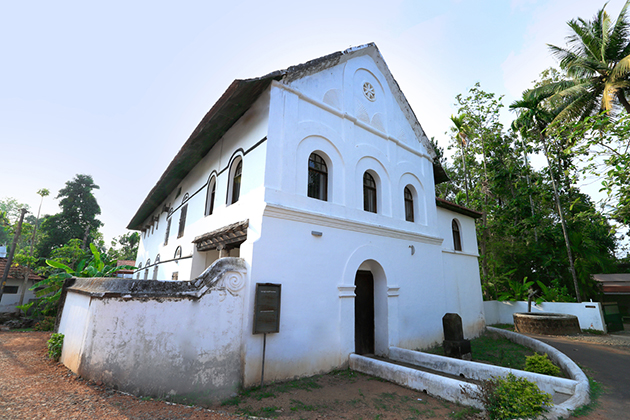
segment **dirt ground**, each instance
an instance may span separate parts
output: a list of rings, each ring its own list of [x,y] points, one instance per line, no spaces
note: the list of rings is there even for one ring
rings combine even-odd
[[[267,386],[261,390],[248,391],[222,405],[207,407],[188,406],[128,395],[99,384],[88,382],[75,375],[64,366],[47,358],[46,342],[51,334],[46,332],[0,332],[0,419],[175,419],[242,419],[255,417],[290,419],[480,419],[485,417],[466,408],[362,374],[345,370],[292,382]],[[564,341],[574,341],[605,346],[614,352],[630,356],[630,331],[615,335],[565,337]],[[615,414],[606,398],[611,391],[604,388],[604,393],[595,409],[579,419],[596,420],[628,418]],[[597,377],[597,372],[586,372]]]
[[[0,419],[167,419],[209,419],[218,420],[243,418],[247,415],[283,419],[407,419],[466,419],[471,410],[387,382],[349,371],[343,371],[291,383],[269,386],[260,391],[252,392],[248,396],[232,400],[230,405],[211,407],[191,407],[127,395],[98,384],[90,383],[75,375],[61,364],[47,359],[46,342],[51,334],[44,332],[4,332],[0,333]]]

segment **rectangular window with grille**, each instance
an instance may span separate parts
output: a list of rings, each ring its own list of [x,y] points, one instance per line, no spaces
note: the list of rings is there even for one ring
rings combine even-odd
[[[165,234],[164,245],[166,246],[168,243],[170,231],[171,223],[171,219],[170,217],[167,221],[166,231]]]
[[[187,204],[181,208],[180,218],[179,223],[178,238],[181,238],[184,234],[186,220],[187,208]]]
[[[19,289],[19,286],[11,286],[5,285],[3,294],[17,294]]]

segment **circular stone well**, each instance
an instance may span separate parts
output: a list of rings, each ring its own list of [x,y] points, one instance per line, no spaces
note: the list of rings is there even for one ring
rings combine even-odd
[[[539,312],[537,313],[513,313],[515,331],[521,333],[528,333],[548,335],[573,335],[581,333],[577,316],[564,314]]]

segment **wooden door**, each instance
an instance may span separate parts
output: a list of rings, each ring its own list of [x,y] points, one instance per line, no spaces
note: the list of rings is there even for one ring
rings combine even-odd
[[[374,354],[375,325],[374,322],[374,280],[371,272],[367,271],[358,271],[355,280],[355,352],[357,354]]]

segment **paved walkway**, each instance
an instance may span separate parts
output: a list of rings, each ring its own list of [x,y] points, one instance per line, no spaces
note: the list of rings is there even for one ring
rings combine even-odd
[[[575,340],[574,338],[555,336],[551,337],[547,336],[527,334],[552,346],[565,354],[578,364],[585,372],[589,376],[604,386],[604,392],[599,400],[602,408],[606,415],[602,417],[596,416],[592,418],[604,418],[614,420],[630,419],[630,346],[614,346],[597,344],[589,342]],[[596,414],[601,410],[596,410]]]

